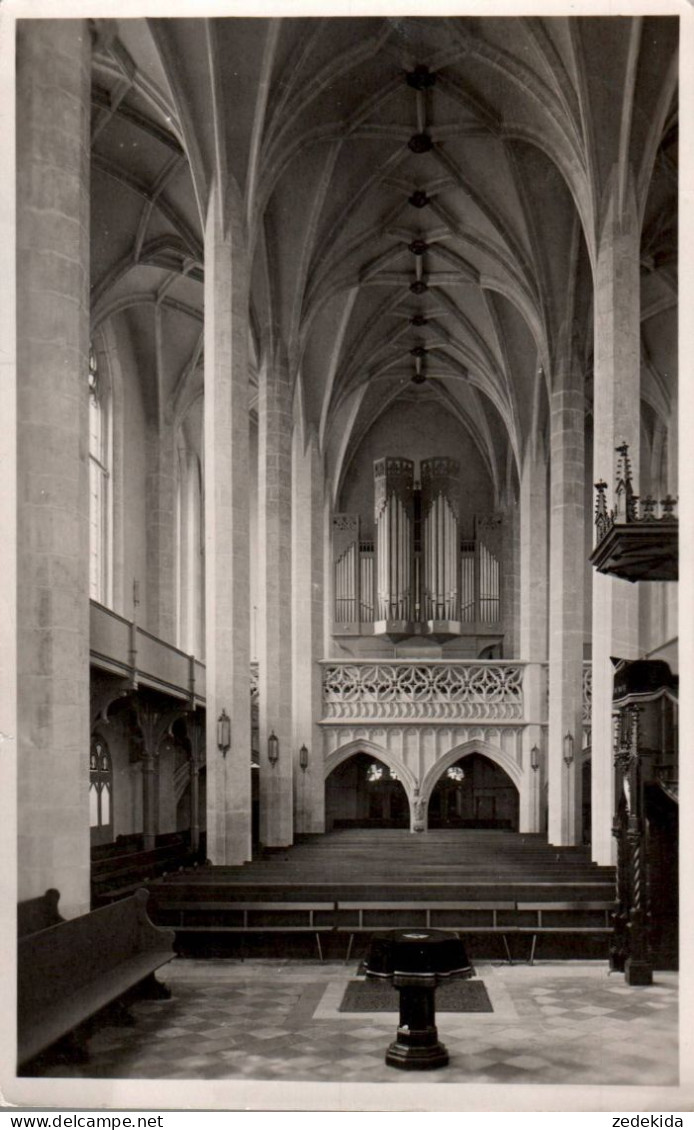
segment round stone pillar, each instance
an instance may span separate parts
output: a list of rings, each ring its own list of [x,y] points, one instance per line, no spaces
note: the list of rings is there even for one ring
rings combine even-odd
[[[324,832],[324,801],[325,793],[323,740],[319,723],[322,711],[322,670],[318,662],[324,655],[325,608],[324,599],[325,575],[324,500],[323,467],[317,437],[312,435],[305,449],[300,428],[295,427],[293,450],[292,559],[293,621],[292,650],[293,738],[295,830],[301,833]],[[300,752],[302,746],[306,748],[302,763]]]
[[[287,363],[279,346],[261,370],[259,385],[259,554],[260,591],[259,596],[259,741],[260,763],[260,840],[265,847],[284,847],[293,843],[293,781],[294,761],[292,709],[292,393]]]
[[[214,864],[241,864],[251,858],[251,752],[249,500],[250,494],[248,392],[248,291],[246,253],[242,234],[233,223],[231,232],[224,230],[221,220],[221,203],[215,186],[209,203],[205,237],[205,528],[206,684],[207,715],[206,736],[207,855]],[[218,744],[217,721],[224,710],[231,720],[230,747],[224,751]]]
[[[89,811],[89,617],[88,370],[89,328],[89,147],[91,42],[86,20],[19,20],[17,26],[17,304],[18,450],[18,843],[19,899],[38,896],[51,886],[60,889],[62,914],[69,917],[89,910],[90,828]]]
[[[565,369],[557,372],[551,398],[550,592],[549,647],[548,811],[548,837],[551,844],[572,845],[581,842],[581,779],[583,646],[584,632],[584,479],[585,475],[584,428],[585,407],[581,376],[567,360]]]
[[[608,485],[608,498],[612,497],[615,484],[616,447],[626,441],[632,465],[634,492],[639,495],[640,437],[640,233],[633,184],[629,182],[624,201],[618,201],[616,186],[609,201],[600,239],[595,276],[594,313],[594,446],[593,483],[603,479]],[[594,571],[592,589],[592,859],[601,864],[613,864],[615,855],[612,827],[614,800],[612,709],[613,664],[610,657],[635,658],[639,653],[638,585]]]

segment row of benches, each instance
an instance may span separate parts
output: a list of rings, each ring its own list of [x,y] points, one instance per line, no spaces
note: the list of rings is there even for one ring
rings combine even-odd
[[[135,990],[141,994],[155,997],[168,996],[168,990],[155,979],[154,972],[173,958],[174,932],[154,926],[147,914],[148,891],[140,890],[130,897],[75,918],[63,920],[58,909],[59,892],[50,889],[45,895],[19,904],[17,962],[18,1065],[25,1065],[63,1038],[70,1035],[98,1012]],[[80,1055],[83,1051],[77,1043],[72,1051]]]
[[[307,933],[315,935],[319,959],[323,961],[321,938],[326,934],[349,935],[345,963],[349,962],[355,935],[395,927],[443,927],[456,929],[462,934],[496,934],[502,937],[508,960],[512,961],[507,939],[514,934],[532,934],[529,962],[533,962],[539,934],[609,934],[615,902],[369,902],[361,901],[289,902],[187,901],[183,903],[170,902],[157,913],[169,918],[168,929],[153,924],[147,913],[148,891],[140,890],[130,897],[73,919],[63,920],[58,910],[59,892],[50,889],[43,897],[20,904],[18,920],[18,1064],[27,1063],[110,1004],[135,988],[156,996],[167,995],[153,973],[173,957],[174,931],[184,934],[210,934]]]
[[[144,849],[141,836],[124,837],[109,845],[92,848],[91,875],[92,907],[97,907],[132,894],[146,882],[192,865],[198,858],[191,848],[189,833],[182,832],[158,836],[154,848]]]
[[[158,921],[182,935],[289,933],[314,934],[319,958],[323,962],[322,936],[340,934],[349,936],[345,960],[349,962],[355,935],[391,928],[447,928],[466,935],[494,934],[502,938],[509,962],[508,936],[519,934],[531,935],[530,964],[534,961],[538,934],[608,935],[612,930],[611,918],[616,905],[614,901],[521,902],[517,901],[412,901],[406,902],[337,900],[308,902],[208,901],[191,900],[162,902],[153,913]]]

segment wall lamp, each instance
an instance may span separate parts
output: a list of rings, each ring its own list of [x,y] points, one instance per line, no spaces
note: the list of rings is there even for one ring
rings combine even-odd
[[[574,762],[574,738],[570,731],[567,731],[563,739],[563,759],[568,768]]]
[[[539,768],[540,760],[540,750],[537,744],[532,746],[530,753],[530,765],[532,770],[536,772]]]
[[[299,761],[300,767],[304,772],[308,768],[309,758],[309,752],[307,746],[303,743],[299,751]]]
[[[273,767],[276,764],[279,758],[279,740],[273,730],[268,738],[268,759]]]
[[[230,747],[231,741],[231,721],[224,708],[217,719],[217,745],[224,758]]]

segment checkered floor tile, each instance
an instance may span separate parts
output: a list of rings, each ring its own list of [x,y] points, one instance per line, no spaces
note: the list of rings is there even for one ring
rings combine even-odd
[[[337,1011],[347,981],[356,975],[356,966],[284,961],[176,960],[159,974],[173,991],[170,1001],[140,1001],[133,1006],[134,1026],[97,1028],[89,1040],[89,1063],[77,1066],[55,1065],[44,1070],[52,1077],[151,1079],[286,1079],[338,1082],[402,1082],[402,1073],[384,1064],[384,1052],[396,1032],[396,1013],[344,1014]],[[484,1014],[438,1014],[439,1035],[451,1054],[448,1068],[427,1074],[427,1082],[675,1085],[678,1080],[677,1017],[677,974],[657,973],[653,987],[629,987],[601,963],[569,962],[522,966],[478,965],[477,975],[485,984],[495,1011]]]

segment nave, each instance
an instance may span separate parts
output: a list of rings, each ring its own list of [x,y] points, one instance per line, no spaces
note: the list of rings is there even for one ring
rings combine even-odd
[[[307,1070],[331,1078],[349,1058],[340,1035],[365,1041],[347,1071],[382,1072],[383,1029],[367,1020],[325,1016],[377,927],[450,927],[464,934],[499,1009],[469,1022],[498,1029],[492,1057],[467,1062],[469,1079],[508,1079],[509,1063],[546,1081],[672,1080],[674,1028],[648,1056],[628,1058],[675,978],[677,938],[678,732],[678,18],[637,12],[617,17],[501,19],[475,15],[393,19],[18,19],[16,26],[16,325],[9,334],[9,397],[8,508],[0,562],[17,614],[2,618],[2,654],[17,661],[0,685],[0,737],[18,741],[16,795],[17,902],[38,912],[33,930],[20,940],[20,981],[44,995],[24,1024],[45,1049],[90,1021],[94,1055],[74,1073],[181,1072],[224,1075],[208,1039],[239,1077]],[[98,1059],[102,1009],[159,977],[173,998],[139,1003],[110,1064]],[[566,1008],[581,1015],[552,1059],[551,1018],[560,1030]],[[451,1070],[462,1077],[471,1046],[458,1045]],[[519,1061],[537,1035],[540,1065]]]

